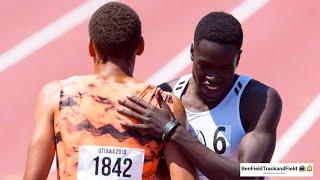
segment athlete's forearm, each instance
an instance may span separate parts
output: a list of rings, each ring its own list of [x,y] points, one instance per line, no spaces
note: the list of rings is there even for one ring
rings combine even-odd
[[[234,161],[230,160],[218,155],[214,152],[209,149],[198,141],[188,133],[188,131],[183,128],[179,127],[174,134],[171,139],[174,142],[181,148],[187,158],[191,161],[193,165],[197,168],[205,175],[210,179],[215,178],[226,178],[235,179],[239,178],[240,174],[240,166],[239,162]]]
[[[33,179],[43,180],[47,179],[47,177],[49,173],[53,159],[55,151],[54,150],[54,146],[53,142],[52,144],[41,141],[41,142],[34,143],[30,142],[28,153],[26,166],[23,178],[23,180],[35,180]]]

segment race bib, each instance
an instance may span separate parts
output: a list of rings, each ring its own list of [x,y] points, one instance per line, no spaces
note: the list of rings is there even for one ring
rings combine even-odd
[[[89,180],[112,179],[116,180],[121,179],[135,179],[140,180],[142,177],[143,168],[144,160],[144,150],[135,148],[116,147],[108,146],[85,145],[79,147],[79,157],[78,166],[77,179],[82,180]]]
[[[202,143],[218,154],[228,156],[230,155],[231,141],[231,126],[218,126],[214,129],[204,128],[200,128],[195,130],[198,138],[201,143]]]

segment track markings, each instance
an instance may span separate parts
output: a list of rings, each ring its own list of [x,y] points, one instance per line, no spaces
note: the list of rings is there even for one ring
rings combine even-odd
[[[84,20],[88,19],[95,10],[103,4],[109,1],[101,0],[97,1],[93,0],[89,0],[59,18],[44,28],[28,37],[21,42],[4,53],[0,55],[0,72],[2,72],[11,66],[15,64],[24,59],[44,46],[50,43],[54,40],[61,36],[83,22]]]

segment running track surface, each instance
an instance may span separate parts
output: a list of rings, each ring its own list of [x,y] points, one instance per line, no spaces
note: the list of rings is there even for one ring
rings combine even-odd
[[[288,1],[278,1],[272,0],[243,22],[244,36],[243,53],[237,73],[249,75],[277,89],[283,98],[283,111],[277,134],[279,139],[320,92],[319,58],[320,24],[319,1],[300,1],[296,0]],[[36,97],[41,87],[48,82],[58,79],[63,79],[69,76],[91,73],[91,60],[87,51],[88,36],[87,31],[88,19],[79,24],[69,31],[2,72],[0,72],[0,105],[1,109],[0,114],[1,123],[0,130],[1,147],[0,152],[0,179],[16,179],[21,178],[25,163],[27,146],[33,129],[33,116]],[[141,18],[143,26],[143,35],[146,42],[145,53],[136,60],[135,76],[140,79],[146,80],[155,72],[162,67],[192,42],[193,32],[196,25],[200,18],[210,11],[219,10],[230,12],[243,1],[239,0],[217,1],[151,1],[123,1],[130,5],[137,11]],[[86,1],[71,1],[57,0],[54,4],[50,1],[30,0],[31,1],[1,0],[0,5],[2,9],[0,13],[2,20],[0,55],[31,35]],[[313,162],[315,170],[313,179],[318,179],[320,175],[319,170],[320,156],[317,155],[319,143],[318,137],[320,128],[320,121],[316,121],[313,125],[286,154],[280,162]],[[180,75],[190,72],[190,67],[176,73]],[[188,57],[185,61],[189,61]]]

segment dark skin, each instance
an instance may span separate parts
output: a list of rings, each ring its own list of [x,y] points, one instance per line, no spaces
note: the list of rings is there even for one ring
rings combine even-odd
[[[238,161],[227,159],[215,153],[195,139],[184,129],[179,127],[170,139],[179,146],[194,166],[210,179],[240,179],[240,163],[245,162],[257,163],[260,162],[265,163],[270,162],[275,148],[276,140],[276,130],[280,119],[282,107],[282,101],[277,91],[255,80],[251,80],[244,91],[241,98],[240,105],[240,114],[246,134],[241,140],[238,151]],[[240,59],[241,50],[237,50],[236,45],[226,44],[219,44],[205,40],[201,40],[200,42],[191,48],[191,58],[193,62],[193,75],[181,99],[185,108],[191,111],[196,112],[206,111],[211,109],[218,105],[229,91],[238,76],[235,71]],[[147,114],[139,114],[135,112],[136,105],[140,105],[142,100],[135,97],[130,99],[132,104],[122,104],[134,111],[127,114],[136,118],[140,119],[142,124],[138,125],[128,124],[124,124],[124,126],[135,129],[143,129],[147,130],[156,137],[160,138],[161,131],[169,120],[168,118],[163,118],[165,113],[167,116],[172,113],[164,109],[150,108],[145,108],[145,111],[151,111],[153,115],[148,117]],[[177,80],[161,85],[167,90],[172,89]],[[142,116],[149,118],[146,119],[140,118]],[[262,179],[258,177],[250,179]]]

